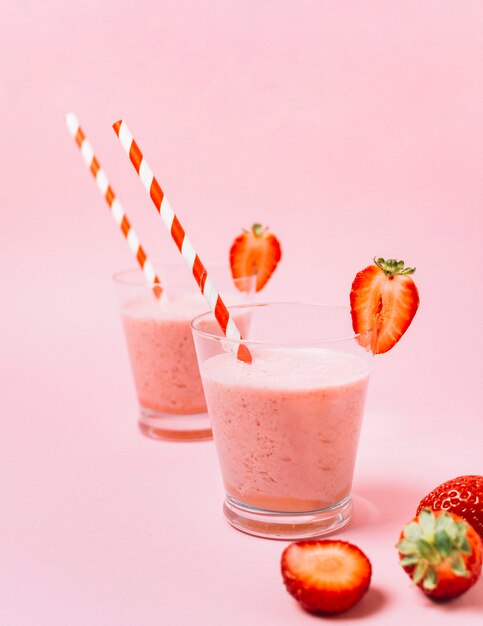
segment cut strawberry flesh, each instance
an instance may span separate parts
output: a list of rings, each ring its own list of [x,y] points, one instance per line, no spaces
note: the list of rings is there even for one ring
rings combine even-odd
[[[257,274],[256,291],[260,291],[269,279],[276,267],[281,257],[281,250],[280,245],[277,239],[273,234],[269,233],[258,224],[254,224],[250,232],[246,232],[236,238],[230,250],[230,262],[232,274],[235,279]],[[237,285],[242,290],[244,290],[243,286]]]
[[[366,559],[362,559],[359,551],[356,551],[346,543],[333,541],[327,544],[317,542],[307,549],[307,543],[297,544],[290,551],[289,563],[292,574],[297,578],[303,578],[308,582],[322,588],[336,588],[359,583],[361,575],[365,575],[369,573]]]
[[[347,542],[341,541],[320,540],[294,543],[285,550],[282,559],[282,570],[285,583],[289,592],[309,611],[325,613],[337,613],[346,610],[355,604],[364,594],[368,588],[371,576],[371,565],[364,553],[355,546]]]
[[[384,353],[395,345],[408,328],[415,314],[419,304],[419,297],[417,289],[411,277],[407,275],[401,275],[387,276],[380,267],[373,265],[359,272],[353,282],[350,296],[352,320],[354,331],[363,335],[372,332],[371,345],[374,353]]]

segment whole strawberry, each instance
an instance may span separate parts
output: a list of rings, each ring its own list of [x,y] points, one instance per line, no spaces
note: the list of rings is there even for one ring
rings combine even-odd
[[[418,506],[417,515],[424,508],[430,508],[434,510],[445,510],[457,514],[471,524],[483,541],[483,476],[475,475],[467,475],[452,479],[438,486],[425,497]]]
[[[457,515],[443,511],[433,511],[429,509],[422,509],[418,516],[405,526],[396,547],[399,551],[401,567],[411,576],[414,583],[421,588],[424,593],[433,599],[440,600],[448,600],[458,597],[474,585],[481,573],[483,552],[482,541],[474,528]]]

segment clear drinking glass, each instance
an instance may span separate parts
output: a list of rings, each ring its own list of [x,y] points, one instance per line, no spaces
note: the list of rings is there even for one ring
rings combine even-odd
[[[353,508],[350,493],[371,362],[370,332],[363,336],[353,334],[349,308],[309,304],[280,302],[229,307],[231,314],[244,322],[244,343],[252,355],[252,364],[236,360],[237,342],[226,339],[214,324],[212,313],[199,316],[191,322],[204,390],[226,493],[224,512],[229,522],[238,529],[258,536],[287,539],[319,536],[340,528],[349,522]]]
[[[190,325],[190,320],[196,315],[207,311],[208,306],[185,266],[168,266],[160,273],[162,296],[156,299],[153,289],[156,285],[146,283],[144,273],[139,269],[123,271],[114,275],[120,302],[121,315],[140,409],[139,426],[142,433],[151,438],[174,440],[195,440],[210,439],[212,435],[199,373]],[[233,280],[229,274],[229,270],[216,266],[209,269],[209,275],[217,278],[224,300],[230,304],[250,301],[255,289],[256,276]]]

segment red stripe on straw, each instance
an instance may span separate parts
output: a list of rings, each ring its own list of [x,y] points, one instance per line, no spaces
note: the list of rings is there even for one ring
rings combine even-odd
[[[129,154],[131,161],[133,164],[138,174],[139,174],[139,170],[140,166],[143,156],[138,147],[135,141],[133,141],[131,145],[130,154]]]
[[[141,248],[143,247],[139,247],[137,254],[137,258],[140,265],[143,266],[146,260],[146,256],[144,250]]]
[[[203,292],[204,288],[207,276],[207,273],[205,269],[198,256],[196,255],[193,267],[193,274],[195,277],[198,284]]]
[[[161,205],[164,195],[164,194],[161,188],[154,177],[150,189],[150,196],[154,203],[159,213],[161,209]]]
[[[184,239],[185,236],[185,232],[176,216],[175,215],[172,225],[171,230],[171,234],[180,252],[181,252]]]
[[[76,134],[75,139],[76,142],[79,147],[80,148],[85,138],[85,136],[81,128],[79,127]]]
[[[215,308],[215,316],[225,334],[228,322],[229,314],[223,302],[220,297],[218,297]]]
[[[110,185],[108,185],[108,186],[105,197],[107,202],[108,203],[111,208],[115,197],[114,193]]]
[[[130,229],[130,224],[126,216],[123,216],[121,224],[121,228],[125,236],[127,237],[128,234]]]
[[[242,361],[247,363],[251,363],[252,362],[252,358],[251,354],[249,350],[245,344],[239,344],[237,352],[237,358]]]
[[[90,168],[92,173],[95,178],[100,167],[100,165],[95,156],[94,155]]]

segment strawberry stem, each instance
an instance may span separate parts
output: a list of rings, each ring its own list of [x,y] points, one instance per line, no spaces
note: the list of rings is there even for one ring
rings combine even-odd
[[[374,256],[374,262],[376,266],[383,270],[386,275],[391,278],[398,275],[408,275],[413,274],[416,270],[416,268],[406,267],[405,269],[403,260],[389,259],[385,260],[385,259],[381,257],[376,259]]]
[[[262,224],[258,223],[254,223],[252,226],[252,230],[253,234],[257,237],[262,237],[266,229],[267,228],[263,228]]]

